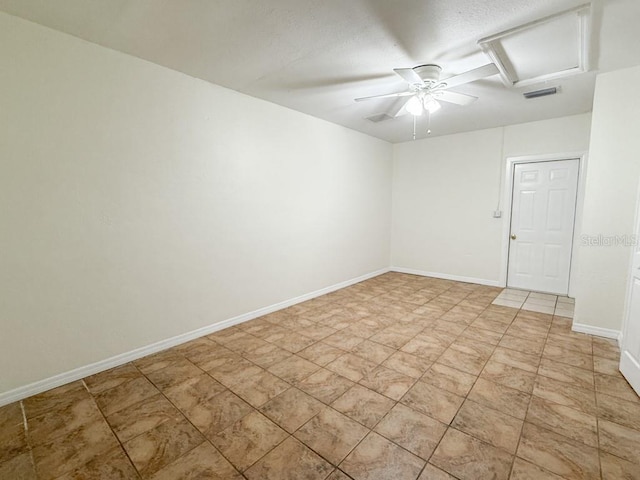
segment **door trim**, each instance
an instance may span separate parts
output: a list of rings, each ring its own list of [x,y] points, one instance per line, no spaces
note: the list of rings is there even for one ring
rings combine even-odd
[[[587,160],[587,151],[578,151],[548,154],[506,157],[505,162],[505,174],[503,184],[503,210],[502,235],[501,239],[502,245],[501,261],[499,282],[501,286],[507,287],[508,260],[509,254],[509,233],[510,235],[513,194],[513,176],[515,165],[526,163],[534,163],[575,159],[579,159],[578,182],[576,200],[576,207],[574,223],[574,239],[571,252],[571,266],[576,265],[575,259],[577,250],[576,233],[581,231],[585,187]],[[575,268],[570,268],[568,295],[573,297]]]

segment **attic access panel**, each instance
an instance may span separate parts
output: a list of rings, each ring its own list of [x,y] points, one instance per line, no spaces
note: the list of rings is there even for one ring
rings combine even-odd
[[[552,79],[586,72],[589,68],[588,61],[588,36],[589,5],[585,5],[548,17],[481,39],[478,43],[499,69],[503,82],[508,86],[521,87]]]

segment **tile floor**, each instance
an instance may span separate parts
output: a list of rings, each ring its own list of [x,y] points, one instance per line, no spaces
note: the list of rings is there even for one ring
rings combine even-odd
[[[550,314],[560,317],[573,318],[574,310],[574,299],[566,296],[560,296],[549,294],[507,288],[502,290],[492,303],[494,305],[505,306],[534,312]]]
[[[640,479],[640,399],[617,372],[618,348],[609,340],[573,333],[568,318],[491,304],[501,289],[393,273],[389,273],[350,287],[1,408],[0,413],[0,479],[247,479],[251,480],[496,479]]]

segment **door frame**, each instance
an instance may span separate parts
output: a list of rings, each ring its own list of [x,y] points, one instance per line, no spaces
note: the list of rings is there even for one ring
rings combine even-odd
[[[578,182],[576,198],[576,208],[574,221],[573,242],[571,252],[569,282],[568,291],[570,297],[575,297],[573,290],[574,286],[576,257],[578,243],[576,234],[581,231],[584,197],[586,180],[587,152],[582,151],[507,157],[505,161],[505,175],[502,183],[503,187],[503,196],[502,246],[500,276],[499,282],[501,286],[506,287],[507,283],[509,252],[510,243],[509,238],[510,233],[513,202],[513,181],[514,169],[517,164],[534,163],[575,159],[579,159],[578,174]]]
[[[636,247],[630,249],[627,286],[625,294],[625,301],[622,325],[616,340],[620,351],[620,358],[618,366],[618,370],[622,375],[622,366],[625,358],[624,341],[624,337],[630,320],[632,298],[633,282],[634,277],[633,273],[635,266],[634,258],[636,254]],[[640,187],[636,194],[636,212],[634,218],[634,234],[637,235],[640,231]],[[633,386],[627,375],[623,375],[635,392],[640,396],[640,391],[637,387],[640,379],[639,379],[637,373],[633,377]],[[637,362],[633,359],[628,360],[635,364]]]

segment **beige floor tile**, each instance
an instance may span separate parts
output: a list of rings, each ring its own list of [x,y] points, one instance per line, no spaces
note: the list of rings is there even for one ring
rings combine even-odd
[[[501,335],[504,334],[509,327],[509,323],[505,323],[504,321],[497,320],[494,318],[479,316],[470,326],[481,329],[488,330]]]
[[[37,480],[37,477],[34,465],[29,452],[25,452],[17,456],[12,457],[6,461],[0,463],[0,478],[4,479],[19,480]]]
[[[437,363],[461,370],[465,372],[476,376],[480,374],[487,360],[487,359],[480,356],[460,351],[450,346],[437,360]]]
[[[118,443],[113,433],[109,428],[106,422],[102,420],[83,426],[49,442],[35,447],[32,452],[35,465],[40,478],[47,480],[55,478],[65,473],[70,472],[103,455],[107,452],[118,447]]]
[[[260,411],[286,431],[292,433],[323,409],[323,404],[309,395],[296,388],[292,387],[271,400],[261,407]]]
[[[608,395],[614,396],[623,400],[640,404],[640,398],[626,380],[621,376],[616,377],[607,375],[595,373],[595,381],[596,391],[604,393]]]
[[[460,396],[466,396],[471,389],[477,378],[476,376],[436,362],[423,376],[421,381]]]
[[[225,343],[225,347],[233,351],[243,354],[249,353],[259,348],[264,347],[269,345],[269,343],[262,339],[246,332],[244,332],[248,334],[240,338]]]
[[[383,362],[397,350],[390,347],[374,342],[367,340],[365,340],[351,350],[352,353],[374,363],[379,364]]]
[[[616,456],[621,457],[633,463],[637,463],[640,471],[640,430],[636,430],[601,419],[598,422],[599,445],[601,449]]]
[[[632,463],[610,454],[603,452],[600,453],[600,458],[602,470],[602,480],[616,480],[620,479],[629,480],[640,480],[640,470],[637,463]]]
[[[142,373],[131,363],[119,367],[85,378],[84,381],[90,392],[94,395],[101,392],[115,387],[129,380],[142,376]]]
[[[49,411],[37,417],[32,418],[28,420],[29,442],[31,446],[39,445],[53,441],[57,437],[66,435],[77,429],[92,423],[103,421],[103,416],[92,398],[87,398],[75,402],[68,405],[64,408]]]
[[[354,385],[354,382],[336,373],[326,369],[321,369],[298,383],[297,387],[315,398],[326,404],[331,403]]]
[[[202,443],[204,439],[197,429],[184,419],[165,422],[123,444],[128,456],[143,477],[149,476],[163,468],[184,454]]]
[[[413,386],[401,400],[401,403],[419,412],[438,420],[443,423],[448,424],[452,421],[460,406],[461,406],[465,398],[420,381]]]
[[[134,361],[133,364],[145,375],[164,368],[175,362],[183,359],[185,356],[175,349],[169,349],[157,353]]]
[[[531,393],[534,387],[536,374],[496,361],[492,358],[485,366],[480,375],[481,378],[527,393]]]
[[[619,367],[619,359],[610,359],[602,357],[595,356],[593,357],[594,367],[594,371],[597,373],[615,376],[620,376]]]
[[[401,334],[391,331],[384,330],[369,338],[370,340],[387,346],[395,349],[399,349],[411,340],[411,336]]]
[[[573,387],[563,382],[542,376],[537,376],[535,382],[533,394],[538,397],[543,398],[552,402],[574,408],[590,414],[596,414],[596,402],[595,391],[581,388]]]
[[[119,446],[101,455],[95,457],[85,464],[74,470],[56,478],[56,480],[74,480],[89,479],[112,480],[136,480],[140,478],[130,460],[122,448]],[[14,479],[19,480],[20,476]]]
[[[580,353],[591,355],[593,354],[592,337],[587,335],[573,332],[566,334],[549,334],[547,338],[547,344],[569,349],[574,350]]]
[[[360,384],[385,396],[397,401],[401,398],[416,381],[416,379],[398,372],[392,369],[383,366],[379,366],[366,375],[360,382]]]
[[[246,471],[245,476],[250,480],[324,480],[333,469],[330,464],[295,438],[289,437]],[[333,478],[340,479],[337,475]]]
[[[59,409],[64,409],[74,402],[91,397],[81,381],[77,381],[27,398],[22,401],[25,413],[27,419],[41,415],[49,411],[55,411]]]
[[[515,454],[518,442],[524,421],[466,399],[450,426],[512,454]]]
[[[351,351],[365,340],[360,336],[349,334],[344,331],[339,331],[323,339],[323,343],[339,348],[346,351]]]
[[[502,337],[502,334],[498,333],[488,330],[472,326],[468,326],[462,333],[462,337],[468,338],[474,340],[480,341],[492,345],[497,345]]]
[[[338,465],[365,436],[370,431],[366,427],[331,408],[325,407],[325,409],[310,420],[294,434],[294,436],[328,461],[334,465]]]
[[[581,353],[574,350],[563,348],[556,345],[546,345],[543,352],[543,357],[550,360],[589,370],[594,370],[594,365],[593,356],[588,354]]]
[[[345,353],[345,351],[336,347],[320,342],[318,342],[299,352],[298,355],[321,366],[325,366],[338,358]]]
[[[499,343],[499,347],[507,348],[531,355],[541,355],[544,345],[544,338],[537,339],[514,336],[507,333],[504,335]]]
[[[469,399],[486,406],[520,419],[524,419],[527,411],[531,395],[481,378],[478,379],[468,396]]]
[[[208,438],[210,438],[252,411],[253,409],[250,405],[230,391],[226,391],[209,399],[204,400],[184,410],[184,414],[193,425]]]
[[[225,364],[232,364],[243,359],[241,355],[216,344],[216,348],[206,348],[204,351],[200,351],[189,357],[190,361],[203,370],[208,372],[222,367],[223,369]],[[251,365],[250,361],[247,365]]]
[[[392,369],[398,372],[416,379],[422,376],[427,369],[433,364],[429,361],[408,353],[400,351],[397,351],[381,364],[384,366]]]
[[[164,368],[147,374],[147,378],[157,387],[162,390],[179,384],[190,378],[196,377],[202,374],[204,372],[191,362],[186,359],[182,359],[182,360],[175,362]]]
[[[26,432],[23,424],[17,424],[0,430],[0,463],[10,460],[12,458],[28,451],[29,447]]]
[[[516,458],[513,465],[510,480],[562,480],[563,477],[561,477],[553,473],[549,472],[534,464],[520,458]]]
[[[452,476],[440,469],[429,463],[426,466],[422,473],[418,479],[419,480],[456,480],[456,478]]]
[[[288,434],[274,423],[257,411],[253,411],[210,439],[213,444],[238,470],[243,471],[247,469],[273,448],[287,438]]]
[[[226,387],[230,388],[237,384],[244,383],[252,376],[264,371],[262,368],[240,356],[236,356],[223,360],[212,368],[207,370],[211,376]]]
[[[147,431],[152,429],[165,422],[178,420],[183,417],[179,410],[169,401],[163,396],[159,394],[117,412],[108,417],[107,420],[120,442],[125,442]]]
[[[327,337],[332,334],[336,332],[336,330],[330,327],[323,325],[315,324],[304,328],[302,333],[306,336],[311,338],[317,341]],[[313,315],[312,313],[309,315]]]
[[[233,466],[208,442],[204,442],[157,472],[151,480],[201,479],[220,480],[240,480],[243,478]]]
[[[397,404],[375,428],[376,432],[406,449],[412,453],[426,460],[430,457],[447,428],[443,423],[424,415],[401,404]]]
[[[104,415],[108,416],[143,400],[157,395],[159,392],[155,386],[144,377],[140,377],[125,382],[111,389],[103,391],[95,396],[96,402],[102,411]]]
[[[394,405],[394,401],[382,395],[360,385],[355,385],[332,403],[332,407],[369,428],[373,428],[386,414]]]
[[[226,388],[207,374],[203,374],[189,379],[174,387],[171,387],[164,391],[164,395],[175,405],[183,411],[185,411],[198,404],[211,398],[220,393],[226,391]]]
[[[281,348],[276,345],[264,342],[267,343],[251,351],[243,354],[245,358],[265,369],[267,369],[273,365],[286,359],[293,354],[289,351]]]
[[[275,375],[266,371],[261,371],[242,382],[231,387],[231,390],[242,399],[256,408],[260,407],[270,400],[289,388],[289,384]]]
[[[605,419],[636,430],[640,430],[640,402],[630,402],[613,396],[607,395],[597,392],[596,397],[598,412],[598,417]]]
[[[378,366],[374,363],[350,353],[346,353],[334,361],[325,366],[326,368],[354,382],[358,382]]]
[[[504,480],[508,479],[513,457],[506,452],[474,438],[453,428],[449,428],[429,461],[436,466],[462,480],[474,480],[482,478],[490,478],[498,480]]]
[[[3,430],[12,427],[23,425],[24,421],[24,417],[22,409],[20,402],[16,402],[0,407],[0,430]]]
[[[523,432],[517,452],[518,456],[562,477],[590,480],[597,480],[600,476],[600,471],[598,459],[598,451],[550,431],[525,422]]]
[[[501,306],[505,306],[515,308],[521,308],[524,302],[523,300],[516,298],[511,298],[504,296],[506,297],[499,297],[494,300],[492,304]]]
[[[418,357],[427,362],[435,362],[442,354],[446,350],[447,346],[439,343],[431,339],[423,337],[415,337],[405,344],[401,349],[402,352],[408,353]]]
[[[397,480],[414,480],[420,473],[425,463],[424,461],[374,432],[371,432],[347,457],[340,465],[341,469],[356,480],[375,480],[385,478]]]
[[[594,376],[592,371],[559,363],[543,357],[541,361],[538,373],[543,376],[566,383],[571,386],[584,389],[594,389]]]
[[[535,355],[531,355],[513,350],[500,347],[497,347],[492,355],[491,359],[508,365],[517,368],[534,373],[537,373],[540,362],[540,357]]]
[[[598,447],[597,428],[597,420],[595,416],[567,406],[557,404],[539,397],[534,396],[531,401],[526,419],[529,422],[567,437],[578,442],[581,442],[591,447]]]
[[[592,341],[593,351],[593,355],[615,360],[619,360],[620,352],[617,341],[612,339],[608,339],[599,337],[593,337]]]

